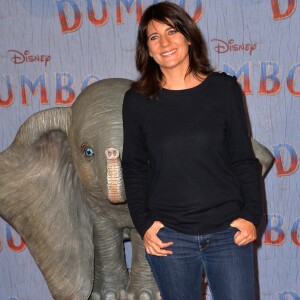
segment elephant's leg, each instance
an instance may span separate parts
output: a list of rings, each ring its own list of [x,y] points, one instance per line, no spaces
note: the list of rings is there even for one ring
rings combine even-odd
[[[95,277],[94,281],[93,292],[90,299],[93,300],[116,300],[125,299],[127,284],[128,286],[128,273],[124,256],[123,241],[123,230],[115,228],[115,225],[108,219],[98,217],[95,224],[94,233],[95,263]]]
[[[145,256],[145,250],[143,242],[141,238],[134,228],[131,233],[132,253],[132,266],[130,275],[130,279],[128,289],[128,299],[133,300],[161,300],[160,294],[154,278],[150,269],[149,265]]]

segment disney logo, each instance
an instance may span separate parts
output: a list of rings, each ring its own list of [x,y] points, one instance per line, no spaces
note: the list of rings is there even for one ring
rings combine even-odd
[[[21,64],[27,62],[43,62],[47,67],[47,63],[51,60],[51,55],[32,55],[29,50],[26,50],[22,53],[16,50],[9,50],[7,51],[13,53],[13,55],[10,60],[15,64]]]
[[[235,43],[234,39],[229,39],[228,41],[224,41],[219,39],[214,39],[210,40],[216,42],[216,46],[214,48],[215,51],[219,54],[236,51],[249,51],[249,54],[252,55],[252,53],[256,48],[256,43],[243,43],[241,44]]]

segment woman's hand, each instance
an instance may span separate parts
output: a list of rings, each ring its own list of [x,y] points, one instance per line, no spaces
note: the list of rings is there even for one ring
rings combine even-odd
[[[256,229],[253,223],[244,219],[240,218],[238,218],[231,223],[230,226],[233,227],[237,228],[239,231],[235,233],[234,239],[235,243],[239,246],[242,246],[254,241],[257,237]]]
[[[157,236],[158,231],[165,226],[161,222],[157,221],[156,220],[152,225],[146,232],[143,239],[146,251],[149,254],[159,256],[166,256],[173,253],[169,250],[165,250],[165,247],[166,248],[173,244],[173,242],[169,242],[163,243]]]

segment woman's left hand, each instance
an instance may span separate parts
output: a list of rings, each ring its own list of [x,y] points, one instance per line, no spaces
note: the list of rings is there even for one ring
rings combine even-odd
[[[256,240],[257,236],[255,225],[251,222],[241,218],[238,218],[231,223],[230,226],[233,227],[237,228],[239,231],[234,235],[234,239],[235,243],[239,246],[243,246],[247,244]]]

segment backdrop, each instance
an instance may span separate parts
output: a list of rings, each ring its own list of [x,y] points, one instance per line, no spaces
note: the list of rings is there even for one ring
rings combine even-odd
[[[185,8],[198,24],[207,42],[210,58],[216,69],[236,76],[244,90],[248,107],[253,137],[268,147],[277,159],[265,182],[266,197],[265,206],[265,218],[261,228],[261,235],[257,243],[257,258],[260,300],[283,300],[300,299],[300,173],[298,168],[300,143],[299,135],[300,93],[300,60],[299,47],[300,9],[296,0],[182,0],[172,1]],[[0,0],[0,152],[12,142],[19,127],[29,116],[38,111],[57,106],[70,106],[80,91],[96,80],[113,77],[135,79],[137,74],[134,62],[135,42],[137,27],[142,13],[147,6],[158,1],[128,0]],[[48,300],[52,299],[42,275],[21,238],[4,220],[0,219],[0,300]],[[130,266],[130,245],[126,244],[129,268]],[[206,298],[212,299],[208,290]]]

